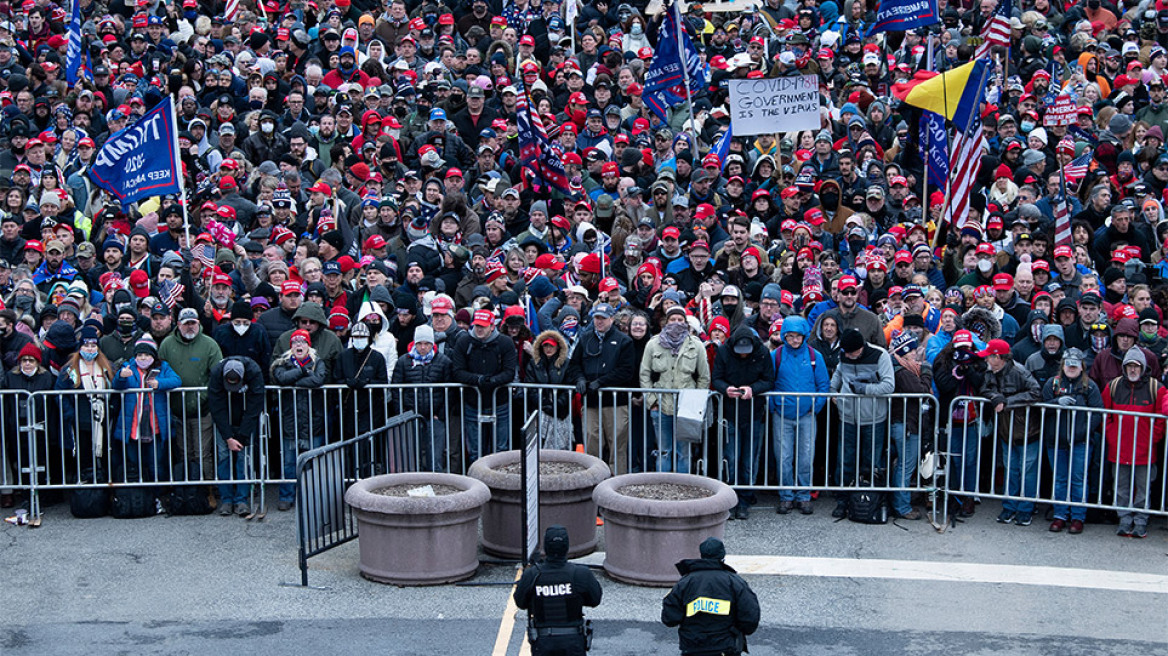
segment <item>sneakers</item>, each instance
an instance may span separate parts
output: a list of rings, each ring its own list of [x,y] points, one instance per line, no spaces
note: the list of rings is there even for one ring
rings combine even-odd
[[[912,508],[909,512],[903,514],[899,514],[897,518],[901,519],[913,521],[920,520],[924,515],[920,510],[916,508]]]
[[[1068,533],[1073,535],[1077,535],[1082,533],[1084,529],[1084,525],[1083,521],[1079,520],[1072,520],[1070,523]]]
[[[847,506],[846,502],[839,502],[836,506],[832,513],[832,517],[837,519],[841,519],[847,517]]]
[[[234,514],[233,504],[224,502],[220,503],[218,507],[219,515],[224,516],[230,516]]]
[[[1029,513],[1018,513],[1015,518],[1015,524],[1023,527],[1031,525],[1032,521],[1032,515]]]
[[[1121,537],[1132,537],[1134,528],[1133,526],[1121,523],[1117,530],[1117,535]]]
[[[292,502],[288,501],[280,500],[277,505],[277,510],[283,512],[290,511],[293,506]]]
[[[241,516],[245,516],[251,514],[251,511],[247,503],[241,503],[235,505],[235,511],[237,515]]]
[[[798,503],[799,510],[801,514],[805,515],[809,515],[813,514],[813,507],[811,501],[803,501]]]
[[[793,509],[794,505],[794,501],[780,501],[776,509],[776,513],[781,515],[785,515],[789,513]]]
[[[999,523],[1008,524],[1015,519],[1015,513],[1012,511],[1003,509],[997,517],[996,520]]]
[[[1146,525],[1138,524],[1133,527],[1131,534],[1131,537],[1139,539],[1147,538],[1147,532]]]
[[[749,519],[749,504],[741,504],[735,508],[736,519],[741,520],[745,520]]]
[[[1052,522],[1049,527],[1050,532],[1058,533],[1063,531],[1066,526],[1066,520],[1059,518],[1055,518]]]

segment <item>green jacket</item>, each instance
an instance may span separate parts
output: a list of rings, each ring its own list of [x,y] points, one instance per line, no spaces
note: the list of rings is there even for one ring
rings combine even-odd
[[[223,359],[222,352],[219,346],[212,338],[201,332],[189,343],[183,340],[177,331],[164,339],[159,348],[159,357],[167,362],[178,375],[182,382],[182,387],[196,387],[205,388],[209,381],[209,375],[213,366]],[[192,419],[201,415],[201,405],[206,399],[206,390],[198,394],[189,393],[185,394],[184,403],[186,418]]]

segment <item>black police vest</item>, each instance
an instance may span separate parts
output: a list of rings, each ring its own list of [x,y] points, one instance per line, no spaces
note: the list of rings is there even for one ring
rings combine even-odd
[[[565,564],[558,567],[549,567],[540,564],[534,585],[534,599],[531,609],[537,627],[568,626],[577,626],[583,620],[583,606],[581,602],[581,591],[576,589],[573,579],[574,570],[579,565]]]

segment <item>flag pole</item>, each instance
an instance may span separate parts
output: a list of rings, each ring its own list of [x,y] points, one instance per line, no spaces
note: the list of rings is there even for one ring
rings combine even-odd
[[[930,128],[925,131],[923,166],[922,188],[921,205],[925,211],[922,215],[922,222],[927,225],[928,219],[927,213],[928,209],[928,178],[931,153],[930,146],[932,129],[930,120]],[[931,72],[933,69],[933,36],[931,31],[927,34],[926,51],[926,69]],[[919,124],[917,127],[919,131]]]
[[[182,213],[184,230],[186,237],[188,253],[192,247],[189,219],[187,194],[182,156],[178,143],[178,130],[177,119],[171,123],[171,133],[172,145],[175,155],[175,169],[180,191],[179,202]],[[177,116],[177,111],[174,105],[174,95],[168,95],[166,102],[171,103],[171,116]]]
[[[940,222],[939,226],[944,223],[945,213],[948,213],[952,197],[953,171],[950,171],[947,182],[946,196],[943,206],[945,209]],[[974,107],[961,132],[965,135],[970,130],[975,120],[979,118],[981,110],[981,102],[979,102],[977,107]],[[982,75],[978,83],[977,89],[984,89],[990,70],[988,63],[983,69]],[[938,228],[935,233],[934,240],[934,250],[939,242],[942,231]],[[984,101],[984,92],[982,92],[982,98]],[[946,99],[946,110],[948,109]]]
[[[690,130],[696,147],[698,133],[694,113],[690,80],[688,69],[688,53],[684,47],[683,35],[684,29],[681,19],[679,0],[674,0],[672,6],[675,22],[678,52],[684,78],[687,104],[689,115]]]

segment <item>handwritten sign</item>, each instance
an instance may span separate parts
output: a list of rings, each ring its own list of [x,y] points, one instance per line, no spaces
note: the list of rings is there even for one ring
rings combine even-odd
[[[731,116],[736,136],[741,136],[810,130],[817,130],[821,127],[820,112],[820,97],[817,77],[813,75],[764,79],[731,80],[729,84]]]

